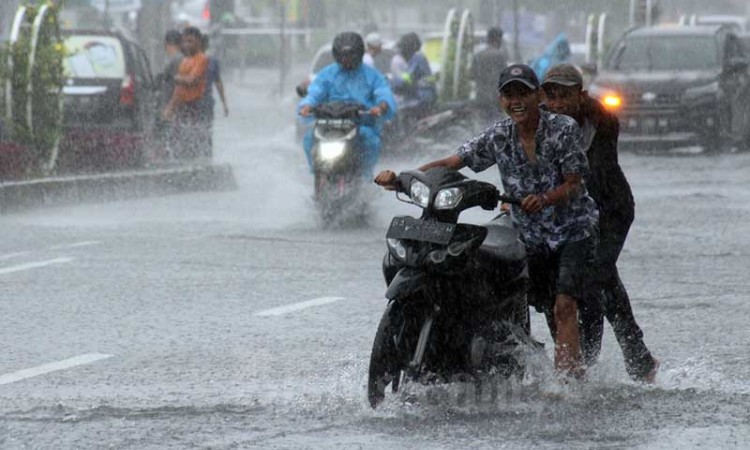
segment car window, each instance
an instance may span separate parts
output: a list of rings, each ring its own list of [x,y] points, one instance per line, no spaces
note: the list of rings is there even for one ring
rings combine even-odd
[[[709,70],[720,66],[720,56],[716,42],[713,36],[666,36],[650,37],[645,36],[641,37],[632,37],[621,41],[620,45],[608,60],[607,68],[612,70],[633,71],[687,70]]]
[[[125,77],[125,60],[122,45],[118,38],[111,36],[83,35],[74,35],[65,38],[64,43],[67,54],[64,63],[66,76],[74,78],[109,78],[116,79]]]

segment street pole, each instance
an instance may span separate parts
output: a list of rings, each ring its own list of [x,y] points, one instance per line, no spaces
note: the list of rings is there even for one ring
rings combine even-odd
[[[109,29],[109,0],[105,0],[104,7],[103,23],[104,27],[105,30]]]
[[[286,20],[286,9],[285,0],[279,0],[280,27],[279,46],[280,44],[279,59],[279,97],[283,97],[284,87],[284,82],[286,75],[286,57],[287,59],[286,50],[285,34]]]
[[[390,5],[390,16],[391,34],[393,38],[397,37],[397,0],[391,0]]]
[[[513,0],[513,9],[514,25],[513,29],[514,39],[514,44],[513,48],[514,54],[514,58],[516,62],[521,62],[519,39],[520,34],[519,27],[520,20],[519,15],[519,9],[518,0]]]
[[[143,2],[137,18],[137,35],[138,41],[145,52],[151,64],[152,71],[157,72],[161,72],[166,62],[164,55],[164,37],[168,27],[170,4],[168,0],[149,0]]]

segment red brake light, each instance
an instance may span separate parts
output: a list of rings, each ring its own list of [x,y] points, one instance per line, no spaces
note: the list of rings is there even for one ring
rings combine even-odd
[[[134,78],[132,75],[128,75],[123,78],[120,93],[120,104],[124,106],[134,106],[135,102],[135,87]]]
[[[210,21],[211,17],[211,14],[209,2],[207,1],[204,6],[202,13],[202,18],[207,21]]]

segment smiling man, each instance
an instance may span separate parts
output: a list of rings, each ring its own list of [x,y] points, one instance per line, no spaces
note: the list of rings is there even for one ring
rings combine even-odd
[[[581,377],[585,371],[582,361],[577,320],[578,302],[585,299],[589,274],[593,268],[597,236],[596,230],[598,217],[596,205],[583,186],[582,178],[588,167],[585,153],[580,143],[581,129],[572,118],[540,110],[540,82],[530,66],[517,64],[506,67],[500,74],[498,84],[500,105],[509,117],[493,125],[460,147],[455,154],[419,167],[423,171],[435,167],[445,167],[457,170],[465,166],[478,173],[497,164],[505,193],[522,200],[521,205],[510,207],[514,224],[519,229],[527,251],[532,289],[530,303],[540,312],[551,311],[555,340],[555,367],[561,374]],[[396,173],[386,170],[377,175],[375,182],[387,188],[393,188]]]

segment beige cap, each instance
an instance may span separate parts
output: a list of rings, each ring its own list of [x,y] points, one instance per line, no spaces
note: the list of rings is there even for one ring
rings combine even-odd
[[[565,63],[561,63],[554,66],[549,69],[543,78],[542,85],[549,83],[557,84],[565,86],[577,86],[575,85],[583,86],[583,81],[582,76],[579,70],[573,65]]]

